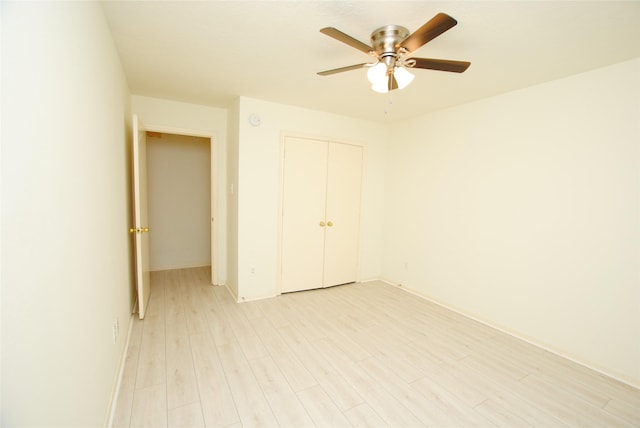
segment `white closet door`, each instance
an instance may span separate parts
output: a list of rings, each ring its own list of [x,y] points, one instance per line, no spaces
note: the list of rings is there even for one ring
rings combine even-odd
[[[321,141],[287,137],[285,142],[283,190],[282,249],[282,266],[281,291],[285,292],[319,288],[323,286],[323,256],[325,227],[321,225],[325,222],[326,185],[328,143]]]
[[[331,143],[329,147],[327,180],[326,227],[324,259],[324,287],[356,281],[357,277],[359,234],[363,156],[363,147],[344,144]]]

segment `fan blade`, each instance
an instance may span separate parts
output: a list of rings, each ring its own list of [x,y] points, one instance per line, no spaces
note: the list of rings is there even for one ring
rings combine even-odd
[[[374,49],[366,44],[332,27],[321,28],[320,32],[333,38],[344,43],[361,51],[368,54]]]
[[[470,62],[437,59],[423,58],[410,58],[405,61],[407,62],[411,62],[415,61],[415,64],[409,68],[414,68],[427,69],[451,72],[462,73],[470,66]]]
[[[391,91],[399,88],[398,87],[397,81],[393,73],[390,73],[389,75],[388,86],[388,90]]]
[[[413,52],[431,40],[437,37],[457,24],[457,21],[453,18],[443,13],[439,13],[400,43],[400,46],[404,48],[409,52]]]
[[[368,65],[367,63],[361,63],[363,64],[359,64],[328,70],[316,73],[322,76],[330,75],[343,72],[357,69],[362,68]]]

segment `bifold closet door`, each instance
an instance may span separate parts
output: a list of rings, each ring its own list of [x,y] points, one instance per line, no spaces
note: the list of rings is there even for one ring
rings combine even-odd
[[[362,147],[345,144],[330,143],[329,148],[327,167],[326,220],[323,287],[353,282],[357,279],[359,233],[363,152]]]
[[[282,223],[282,267],[281,292],[297,291],[322,287],[323,273],[323,259],[324,245],[326,193],[328,143],[321,141],[287,137],[285,141],[284,160]]]
[[[283,188],[282,248],[281,292],[287,292],[326,287],[355,281],[357,276],[360,207],[363,152],[362,147],[316,140],[287,137],[285,141]]]

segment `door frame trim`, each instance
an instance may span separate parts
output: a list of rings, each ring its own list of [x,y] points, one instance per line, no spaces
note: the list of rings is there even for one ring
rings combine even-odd
[[[218,204],[217,185],[219,181],[217,164],[218,156],[218,136],[216,132],[210,132],[191,129],[145,123],[143,130],[146,131],[189,136],[207,138],[210,142],[210,167],[211,195],[210,199],[211,211],[211,235],[210,239],[211,243],[211,270],[212,274],[211,281],[211,285],[222,285],[220,282],[218,263],[220,243],[218,241],[222,235],[218,230],[220,226],[218,211]]]

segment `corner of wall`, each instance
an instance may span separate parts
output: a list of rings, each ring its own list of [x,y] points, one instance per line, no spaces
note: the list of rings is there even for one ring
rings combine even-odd
[[[225,192],[227,198],[227,287],[237,300],[238,292],[238,200],[239,156],[239,126],[240,100],[238,97],[228,109],[227,120],[227,180]]]

